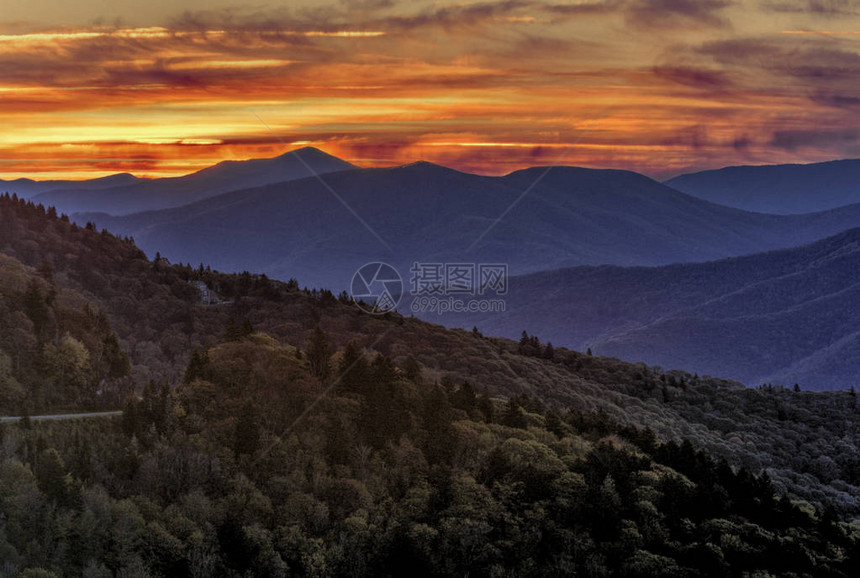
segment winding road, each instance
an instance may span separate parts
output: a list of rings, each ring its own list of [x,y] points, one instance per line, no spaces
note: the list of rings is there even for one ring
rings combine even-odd
[[[105,412],[91,412],[79,413],[57,414],[38,415],[30,416],[30,420],[63,420],[74,419],[97,418],[118,416],[122,415],[122,411],[107,411]],[[22,416],[0,416],[0,423],[21,421]]]

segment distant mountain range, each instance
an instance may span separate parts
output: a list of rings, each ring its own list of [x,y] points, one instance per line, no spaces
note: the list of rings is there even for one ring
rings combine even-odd
[[[448,316],[432,320],[516,338],[523,329],[559,344],[624,358],[733,378],[751,385],[765,381],[829,388],[849,386],[860,367],[851,353],[858,349],[855,287],[860,281],[860,203],[803,215],[777,215],[749,212],[700,199],[633,172],[565,167],[534,167],[499,177],[472,175],[425,162],[384,169],[361,169],[315,149],[305,148],[271,159],[223,163],[185,177],[144,181],[121,175],[91,182],[97,187],[85,190],[56,188],[37,194],[33,200],[61,207],[96,207],[102,211],[73,215],[77,222],[93,221],[119,235],[130,235],[151,256],[158,252],[175,262],[205,263],[223,271],[258,271],[279,279],[297,278],[302,285],[340,290],[349,288],[354,273],[367,262],[384,261],[398,268],[409,290],[411,263],[505,263],[514,277],[505,314]],[[113,217],[103,212],[172,204],[183,205]],[[805,166],[847,174],[857,161]],[[690,175],[672,180],[672,184],[703,178]],[[742,173],[766,168],[740,167]],[[771,167],[777,174],[792,167]]]
[[[716,203],[750,211],[777,214],[799,214],[820,211],[853,204],[860,203],[860,159],[834,161],[821,163],[754,166],[737,166],[682,175],[666,181],[667,185],[693,196]]]
[[[144,180],[127,173],[120,173],[99,178],[86,180],[48,180],[40,181],[24,178],[9,180],[0,180],[0,192],[14,193],[20,198],[28,199],[39,194],[54,191],[62,191],[85,188],[94,191],[118,187],[128,186]]]
[[[224,271],[258,270],[276,278],[297,278],[301,283],[339,290],[347,287],[354,272],[363,264],[379,260],[395,265],[406,278],[412,262],[500,262],[509,264],[512,273],[520,274],[587,264],[650,265],[704,261],[808,243],[860,225],[860,205],[812,215],[782,216],[755,214],[702,201],[634,172],[563,167],[526,169],[501,177],[478,176],[422,162],[390,169],[363,169],[328,173],[323,180],[306,178],[235,191],[177,208],[118,217],[99,214],[78,214],[77,221],[91,220],[113,232],[131,236],[151,255],[158,251],[172,260],[193,263],[207,262]]]
[[[0,187],[46,206],[55,206],[58,211],[68,213],[94,211],[117,215],[182,206],[230,191],[346,170],[355,169],[354,165],[311,147],[306,147],[272,158],[241,161],[225,161],[197,172],[180,177],[152,179],[138,179],[130,175],[119,175],[88,181],[54,181],[38,182],[22,180],[0,183]]]
[[[630,360],[735,379],[752,386],[769,382],[792,386],[795,382],[808,389],[846,388],[859,383],[860,363],[860,229],[854,229],[807,246],[706,263],[677,265],[653,268],[580,267],[511,278],[505,313],[435,316],[435,320],[451,326],[478,327],[483,333],[517,338],[524,329],[537,335],[544,341]]]

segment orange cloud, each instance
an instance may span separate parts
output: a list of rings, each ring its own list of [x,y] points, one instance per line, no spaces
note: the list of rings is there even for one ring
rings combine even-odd
[[[768,18],[738,17],[730,1],[714,0],[548,2],[517,0],[410,7],[393,3],[364,3],[360,9],[350,4],[239,17],[227,12],[192,14],[147,26],[45,28],[0,34],[0,176],[91,177],[124,170],[150,176],[185,173],[222,160],[277,155],[284,147],[257,119],[262,118],[285,142],[308,143],[365,166],[389,165],[423,159],[487,174],[501,174],[527,165],[555,163],[629,168],[660,176],[687,169],[748,162],[807,161],[860,154],[860,146],[841,128],[860,125],[854,83],[860,72],[860,52],[851,32],[775,29]],[[670,35],[665,32],[670,23],[685,24]],[[843,15],[846,29],[860,25]],[[583,138],[584,126],[595,124]]]

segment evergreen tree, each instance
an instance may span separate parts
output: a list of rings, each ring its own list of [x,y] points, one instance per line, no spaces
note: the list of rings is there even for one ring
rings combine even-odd
[[[423,383],[421,369],[420,365],[414,357],[410,355],[405,360],[403,369],[406,379],[420,386]]]
[[[39,459],[35,472],[36,478],[40,488],[50,500],[60,504],[64,504],[68,497],[71,481],[67,474],[65,466],[61,457],[56,449],[52,448],[41,453]]]
[[[427,434],[423,449],[425,455],[431,464],[448,463],[454,454],[456,437],[451,425],[452,415],[451,406],[446,391],[439,386],[433,386],[428,389],[424,397],[421,416],[423,428]]]
[[[559,415],[558,411],[553,408],[547,412],[545,419],[545,428],[560,438],[566,434],[566,429],[560,415]]]
[[[500,422],[505,426],[523,429],[527,428],[527,419],[519,403],[513,398],[508,400]]]
[[[478,398],[476,404],[477,409],[482,415],[484,419],[487,423],[493,423],[495,420],[495,409],[491,399],[487,393],[482,393]]]
[[[184,383],[188,384],[192,382],[196,379],[205,379],[206,372],[209,365],[209,352],[207,348],[202,350],[196,350],[192,353],[183,378]]]
[[[331,356],[331,352],[326,335],[319,327],[316,327],[309,340],[306,348],[307,352],[307,358],[311,374],[322,382],[327,382],[330,372],[329,361]]]
[[[258,449],[260,438],[260,428],[259,417],[257,409],[253,402],[248,400],[242,407],[236,423],[234,442],[234,449],[237,456],[245,454],[253,454]]]
[[[454,393],[452,397],[452,406],[470,413],[475,410],[477,403],[477,397],[473,387],[469,381],[464,381]]]
[[[549,341],[544,348],[543,357],[550,360],[554,359],[555,354],[553,345]]]
[[[343,352],[341,359],[338,366],[338,373],[339,379],[338,388],[345,392],[363,394],[366,390],[368,375],[368,365],[363,353],[356,342],[354,340],[350,340]]]

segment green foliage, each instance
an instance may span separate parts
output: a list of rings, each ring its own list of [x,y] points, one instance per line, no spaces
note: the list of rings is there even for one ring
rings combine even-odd
[[[18,413],[24,408],[36,411],[69,407],[103,407],[115,404],[130,390],[125,379],[130,370],[128,358],[107,319],[74,291],[59,291],[54,284],[53,275],[44,261],[41,266],[41,277],[12,258],[0,255],[0,348],[0,413]]]
[[[478,576],[515,575],[698,576],[703,575],[850,576],[858,561],[858,542],[834,510],[807,514],[782,496],[765,474],[757,475],[715,459],[689,442],[658,443],[652,432],[616,423],[604,413],[559,412],[523,395],[505,403],[528,420],[513,427],[473,419],[451,399],[474,399],[467,382],[453,390],[410,382],[386,356],[377,356],[368,367],[367,389],[319,397],[324,390],[295,352],[257,335],[248,341],[223,343],[195,362],[214,382],[194,378],[174,391],[149,385],[140,400],[130,400],[122,421],[36,422],[31,430],[5,430],[3,447],[13,452],[0,463],[0,513],[4,521],[0,549],[13,571],[51,572],[57,575],[243,576],[340,575],[363,576]],[[370,429],[369,411],[387,427]]]
[[[330,361],[331,353],[327,338],[324,332],[317,326],[309,339],[307,346],[307,360],[310,367],[310,373],[322,382],[327,382],[330,371]]]
[[[551,347],[526,333],[521,343],[442,328],[395,315],[369,317],[326,293],[249,274],[229,275],[161,260],[151,263],[131,242],[82,228],[12,198],[0,198],[3,232],[0,274],[0,402],[15,408],[80,407],[113,391],[129,366],[141,398],[126,394],[122,419],[46,422],[34,420],[0,430],[0,556],[5,574],[45,571],[61,576],[313,576],[818,575],[849,576],[859,564],[856,538],[843,520],[857,514],[860,477],[855,399],[850,393],[800,394],[774,387],[746,391],[729,382]],[[219,305],[201,305],[197,280],[225,298]]]

